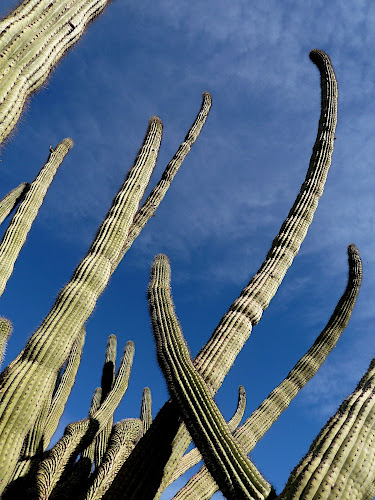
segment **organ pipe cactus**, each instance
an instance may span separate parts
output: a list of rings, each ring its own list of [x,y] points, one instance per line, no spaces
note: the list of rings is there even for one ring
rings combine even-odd
[[[100,14],[109,2],[109,0],[47,0],[25,0],[6,18],[0,22],[0,144],[10,134],[20,115],[26,99],[44,83],[53,68],[65,53],[81,36],[91,20]]]
[[[0,375],[0,494],[7,500],[27,495],[31,499],[119,499],[158,499],[166,487],[203,457],[206,464],[175,497],[208,499],[219,487],[228,498],[276,498],[276,492],[247,456],[300,390],[317,371],[338,340],[350,317],[358,293],[362,273],[359,255],[354,245],[349,246],[349,274],[348,285],[331,318],[311,348],[249,418],[240,426],[245,408],[245,391],[240,387],[238,409],[227,425],[213,398],[240,351],[269,304],[306,235],[324,187],[332,155],[337,111],[337,83],[328,55],[315,49],[309,55],[321,73],[321,113],[316,141],[307,174],[296,200],[258,271],[231,306],[195,359],[191,359],[174,310],[169,287],[169,265],[166,256],[156,257],[149,290],[151,316],[158,354],[172,398],[152,420],[150,389],[144,389],[139,418],[126,418],[113,425],[113,414],[127,388],[135,345],[129,341],[116,374],[116,336],[109,335],[100,387],[95,391],[88,417],[69,425],[61,438],[50,451],[46,449],[63,411],[77,372],[86,335],[85,323],[114,271],[163,198],[181,164],[202,130],[211,105],[211,95],[205,91],[198,116],[158,182],[141,206],[142,200],[157,158],[162,132],[162,122],[157,116],[151,118],[144,142],[88,252],[58,296],[50,312],[17,358]],[[53,67],[70,46],[77,41],[90,21],[104,9],[109,0],[26,0],[0,23],[0,143],[11,133],[28,96],[44,82]],[[358,386],[323,429],[288,480],[280,499],[325,498],[373,498],[375,482],[373,443],[374,431],[374,361]],[[18,206],[0,244],[0,295],[4,289],[49,185],[74,141],[66,139],[51,151],[46,163],[33,183],[21,185],[0,201],[0,223]],[[2,350],[10,330],[10,322],[2,318],[0,346]],[[197,448],[184,455],[192,435]]]

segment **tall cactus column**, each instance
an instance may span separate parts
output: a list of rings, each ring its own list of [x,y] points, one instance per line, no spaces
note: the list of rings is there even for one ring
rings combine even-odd
[[[100,14],[109,2],[109,0],[26,0],[5,19],[0,22],[0,144],[10,134],[20,115],[24,104],[29,95],[40,87],[45,81],[52,69],[65,53],[81,36],[92,19]]]
[[[209,389],[193,364],[178,321],[175,314],[170,292],[170,268],[168,258],[164,255],[159,255],[155,258],[152,268],[148,295],[151,320],[156,344],[158,361],[168,384],[168,388],[173,400],[178,407],[185,422],[210,471],[214,476],[226,498],[233,500],[244,499],[253,499],[262,500],[275,497],[270,485],[246,456],[238,443],[233,438],[231,432],[218,408],[209,393]]]
[[[114,201],[110,210],[86,256],[73,274],[72,278],[59,295],[51,311],[18,357],[2,374],[0,396],[0,492],[4,489],[8,480],[12,475],[25,437],[37,418],[37,409],[43,402],[53,387],[53,380],[67,357],[80,330],[94,308],[97,299],[103,291],[113,271],[113,265],[117,260],[142,197],[148,183],[155,164],[161,140],[162,126],[160,119],[154,116],[150,121],[148,132],[134,164]]]

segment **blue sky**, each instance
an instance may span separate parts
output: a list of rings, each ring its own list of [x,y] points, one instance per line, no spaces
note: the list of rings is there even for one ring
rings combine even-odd
[[[316,377],[305,388],[250,455],[278,492],[324,423],[354,388],[375,353],[373,344],[375,272],[374,244],[375,68],[373,61],[375,6],[369,2],[255,2],[240,1],[174,2],[168,0],[135,2],[114,1],[89,28],[83,38],[61,62],[43,89],[31,99],[12,138],[1,151],[1,196],[21,182],[33,180],[46,159],[49,147],[70,136],[76,141],[48,193],[3,296],[0,311],[14,322],[14,332],[7,349],[6,363],[12,360],[46,315],[55,298],[86,251],[142,141],[150,115],[158,114],[165,125],[159,160],[151,184],[155,183],[185,135],[200,106],[202,91],[210,90],[214,104],[206,125],[161,206],[121,263],[87,325],[87,336],[81,368],[60,428],[86,415],[94,388],[99,385],[107,335],[116,333],[120,352],[128,340],[135,341],[136,351],[129,389],[117,412],[116,419],[139,416],[142,388],[148,385],[152,390],[154,415],[168,397],[164,381],[156,361],[146,299],[149,270],[154,254],[165,252],[171,259],[173,294],[177,312],[193,356],[211,334],[223,314],[261,264],[304,179],[315,137],[320,109],[319,73],[307,56],[312,47],[325,50],[331,57],[339,83],[339,116],[332,165],[324,194],[307,238],[279,290],[218,393],[216,401],[227,419],[235,410],[238,384],[246,386],[248,402],[246,418],[285,376],[323,328],[346,285],[347,269],[346,245],[357,244],[364,264],[364,279],[353,317],[339,344]],[[4,14],[18,2],[3,0],[0,14]],[[163,497],[172,498],[174,486]]]

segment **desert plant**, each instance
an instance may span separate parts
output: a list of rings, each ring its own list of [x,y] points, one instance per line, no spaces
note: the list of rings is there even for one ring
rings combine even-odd
[[[239,427],[244,411],[245,391],[240,387],[238,410],[227,425],[213,398],[250,334],[269,304],[306,235],[324,188],[333,149],[337,110],[337,84],[330,60],[324,52],[314,49],[309,55],[321,73],[321,112],[317,136],[305,181],[263,264],[220,321],[211,338],[192,361],[175,313],[170,291],[170,268],[166,255],[157,256],[153,264],[149,289],[149,304],[159,363],[167,381],[171,398],[152,421],[151,392],[145,388],[139,418],[128,418],[113,425],[113,414],[127,388],[134,354],[134,342],[128,342],[116,374],[116,336],[109,336],[104,362],[101,385],[94,393],[87,418],[68,425],[62,438],[48,451],[48,445],[61,417],[75,379],[86,335],[85,324],[113,272],[162,200],[177,171],[203,127],[211,105],[211,95],[205,91],[201,108],[188,134],[147,199],[140,205],[158,155],[163,125],[158,117],[152,117],[142,146],[90,248],[57,298],[51,310],[18,357],[5,368],[0,377],[0,490],[4,498],[26,498],[147,499],[158,498],[167,486],[203,457],[205,465],[175,497],[207,499],[219,488],[229,498],[276,498],[276,492],[247,456],[300,390],[315,374],[337,342],[349,320],[361,283],[362,269],[358,251],[354,245],[348,246],[349,274],[347,287],[329,321],[313,345],[253,414]],[[2,58],[0,88],[0,111],[1,141],[7,137],[16,123],[26,98],[42,84],[62,54],[77,40],[89,21],[103,9],[108,1],[26,0],[0,24],[0,50]],[[371,498],[374,492],[373,409],[374,368],[372,364],[351,396],[347,398],[313,443],[308,453],[292,473],[279,499],[338,498]],[[74,143],[71,139],[65,139],[53,149],[35,180],[31,184],[23,183],[0,202],[0,216],[2,220],[17,207],[0,244],[0,288],[2,293],[12,272],[14,264],[56,172]],[[1,318],[1,351],[11,330],[10,322]],[[192,436],[197,448],[185,454]]]

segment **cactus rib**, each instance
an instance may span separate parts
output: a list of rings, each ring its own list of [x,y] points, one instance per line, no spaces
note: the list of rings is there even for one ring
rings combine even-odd
[[[375,475],[374,467],[375,457],[372,449],[369,449],[368,443],[374,440],[375,422],[375,360],[370,363],[369,368],[355,390],[342,404],[336,413],[323,428],[311,446],[309,451],[292,473],[280,497],[281,500],[303,498],[310,499],[317,495],[326,495],[339,496],[344,499],[361,498],[361,495],[354,497],[350,487],[351,474],[360,472],[362,478],[358,483],[364,493],[374,479]],[[365,451],[360,470],[355,469],[356,461],[361,454],[361,450]],[[345,489],[348,493],[343,497]]]
[[[4,356],[7,342],[12,332],[12,324],[7,318],[1,317],[0,318],[0,365]]]
[[[99,467],[92,479],[87,493],[84,497],[85,500],[97,500],[101,499],[112,483],[116,475],[142,435],[143,429],[143,423],[138,419],[125,419],[115,424],[110,437],[107,450]]]

